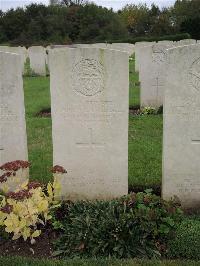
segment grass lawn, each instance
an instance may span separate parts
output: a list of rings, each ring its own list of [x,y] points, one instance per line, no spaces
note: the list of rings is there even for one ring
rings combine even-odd
[[[129,186],[152,186],[161,184],[162,166],[162,115],[151,115],[147,116],[130,116],[129,119]]]
[[[138,73],[135,72],[135,59],[133,56],[133,60],[129,62],[129,106],[131,107],[140,105],[140,89],[138,84],[139,78]]]
[[[24,80],[25,102],[26,111],[27,131],[28,138],[29,160],[32,166],[30,171],[30,175],[32,179],[36,179],[42,182],[48,182],[51,178],[51,174],[50,170],[52,167],[52,145],[51,122],[51,118],[41,118],[36,116],[38,112],[42,109],[50,106],[49,80],[49,78],[43,77],[34,77],[28,78],[27,76]]]
[[[50,107],[49,77],[24,77],[25,102],[28,138],[29,160],[32,165],[30,175],[31,173],[31,179],[36,179],[43,182],[48,182],[51,178],[50,170],[52,166],[52,147],[51,124],[51,118],[45,118],[37,117],[37,113],[43,109]],[[161,178],[162,130],[162,115],[134,116],[131,115],[129,121],[129,184],[131,187],[144,185],[148,187],[155,185],[159,185],[161,182]],[[134,61],[130,61],[130,105],[139,105],[139,87],[135,87],[134,85],[138,80],[138,75],[134,71]]]
[[[191,266],[200,265],[200,262],[191,261],[175,260],[162,261],[156,260],[117,260],[113,259],[111,260],[101,259],[95,260],[97,259],[91,259],[83,260],[85,259],[64,260],[60,261],[56,260],[48,261],[50,260],[37,260],[29,258],[13,257],[0,257],[0,265],[5,266],[140,266],[138,265],[147,266]]]

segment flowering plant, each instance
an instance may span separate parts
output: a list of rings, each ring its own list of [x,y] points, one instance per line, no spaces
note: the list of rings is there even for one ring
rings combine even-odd
[[[51,219],[50,210],[55,207],[59,206],[59,201],[55,200],[59,197],[60,185],[58,179],[54,179],[54,183],[48,183],[47,185],[43,185],[38,182],[32,182],[26,181],[18,188],[14,191],[10,191],[6,189],[0,197],[0,226],[4,227],[6,232],[13,234],[13,241],[21,237],[26,241],[30,237],[31,243],[35,243],[35,238],[41,234],[41,230],[38,229],[42,226],[40,225],[45,225],[47,221]],[[7,178],[11,175],[15,176],[14,172],[19,170],[20,167],[28,167],[29,167],[29,164],[14,162],[8,163],[5,168],[5,165],[0,168],[8,171],[0,178],[0,182],[6,182]]]

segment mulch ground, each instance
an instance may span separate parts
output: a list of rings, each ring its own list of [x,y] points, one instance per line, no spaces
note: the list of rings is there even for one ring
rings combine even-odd
[[[152,189],[152,193],[158,195],[156,196],[161,196],[161,185],[152,185],[147,187],[140,185],[142,186],[137,185],[136,187],[136,185],[132,186],[129,185],[129,193],[134,192],[134,193],[143,192],[148,189]]]
[[[25,241],[21,238],[17,240],[14,241],[10,239],[8,240],[1,240],[0,243],[0,256],[20,256],[24,257],[41,258],[51,258],[52,256],[53,251],[53,247],[52,243],[56,238],[55,232],[49,229],[46,229],[41,235],[40,237],[36,238],[36,240],[35,244],[31,244],[29,240]]]

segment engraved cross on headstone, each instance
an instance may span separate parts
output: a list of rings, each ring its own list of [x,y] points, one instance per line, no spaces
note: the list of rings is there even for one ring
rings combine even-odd
[[[2,142],[2,128],[0,128],[0,154],[2,150],[3,152],[4,148]],[[0,114],[1,116],[1,112]]]
[[[156,87],[156,94],[157,100],[161,91],[162,92],[160,89],[161,88],[165,85],[164,84],[159,78],[160,77],[156,77],[155,82],[156,83],[153,82],[152,86]]]
[[[93,130],[92,128],[88,128],[89,132],[89,141],[83,142],[78,142],[75,144],[79,147],[85,147],[89,148],[98,147],[104,147],[104,144],[106,143],[95,141],[94,137]]]
[[[192,144],[200,144],[200,137],[196,138],[194,138],[191,140]]]
[[[3,146],[0,144],[0,165],[1,167],[2,159],[2,153],[4,150]]]
[[[159,77],[156,77],[155,82],[156,83],[153,82],[152,86],[155,86],[157,89],[157,93],[158,95],[159,87],[163,87],[164,85],[165,84],[161,81],[160,81]]]

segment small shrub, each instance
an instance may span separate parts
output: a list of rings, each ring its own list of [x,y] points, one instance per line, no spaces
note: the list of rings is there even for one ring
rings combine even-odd
[[[163,114],[163,106],[160,106],[157,111],[157,114]]]
[[[143,115],[147,115],[156,114],[157,112],[156,108],[152,107],[148,106],[150,107],[144,107],[141,111],[141,112]]]
[[[53,184],[43,185],[37,182],[29,182],[28,179],[23,184],[19,185],[15,191],[10,190],[10,188],[6,186],[2,186],[3,191],[0,197],[0,226],[1,230],[13,235],[12,239],[15,240],[21,237],[26,241],[29,237],[32,243],[34,243],[34,239],[40,235],[41,233],[40,227],[45,225],[48,220],[51,219],[50,210],[55,207],[58,203],[56,200],[59,195],[60,189],[60,185],[57,178],[59,174],[63,174],[59,172],[60,168],[56,166],[58,170],[54,174],[55,178]],[[0,183],[7,183],[10,177],[16,177],[22,180],[19,176],[19,174],[24,172],[19,169],[25,169],[29,168],[29,163],[22,161],[15,161],[4,164],[0,168],[0,170],[4,171],[3,175],[0,178]]]
[[[173,237],[176,225],[181,217],[181,211],[175,202],[165,202],[160,197],[153,195],[149,190],[144,193],[133,193],[116,200],[106,201],[82,201],[73,203],[71,202],[63,202],[62,206],[53,212],[53,227],[60,232],[60,236],[58,240],[55,244],[55,255],[69,256],[72,257],[111,256],[119,258],[140,257],[152,257],[159,256],[166,251],[167,240]]]
[[[28,182],[22,186],[21,190],[13,192],[6,193],[4,197],[3,194],[1,198],[0,211],[0,225],[4,228],[7,233],[13,233],[13,238],[11,239],[16,240],[22,236],[24,240],[31,239],[31,242],[34,242],[34,238],[38,237],[41,233],[41,230],[38,229],[40,224],[44,226],[51,217],[49,213],[52,206],[56,203],[54,200],[54,196],[53,192],[55,183],[54,185],[49,183],[47,187],[47,193],[45,193],[45,189],[41,184],[34,182],[29,183]]]
[[[177,229],[176,238],[170,241],[169,244],[169,250],[168,255],[170,258],[193,259],[199,260],[200,258],[200,219],[193,219],[185,218],[182,222],[178,227]]]

